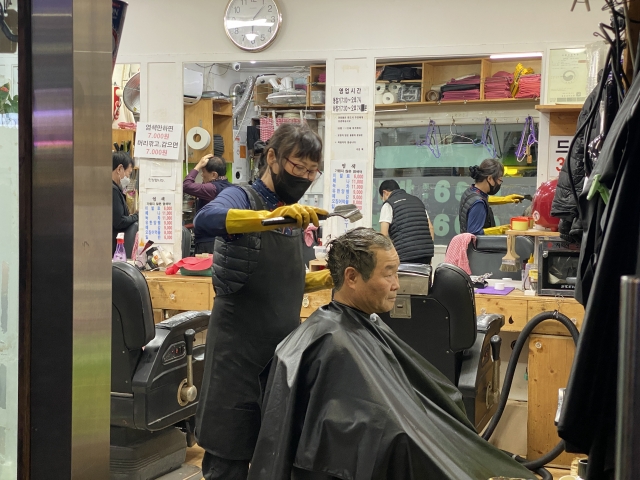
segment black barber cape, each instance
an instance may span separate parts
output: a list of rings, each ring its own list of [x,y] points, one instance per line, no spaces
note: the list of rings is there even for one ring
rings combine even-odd
[[[249,475],[250,480],[290,480],[293,466],[307,471],[322,472],[340,479],[374,480],[378,479],[429,480],[449,479],[462,480],[486,480],[493,475],[531,479],[534,475],[478,435],[466,417],[461,394],[440,372],[399,338],[377,315],[369,315],[335,301],[316,311],[278,346],[266,379],[263,371],[264,393],[262,408],[262,424]]]

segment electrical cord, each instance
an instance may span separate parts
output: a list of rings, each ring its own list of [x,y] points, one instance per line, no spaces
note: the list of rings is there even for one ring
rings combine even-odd
[[[573,339],[576,345],[578,341],[579,333],[576,327],[570,319],[565,315],[557,311],[549,312],[543,312],[533,317],[525,326],[519,335],[513,348],[511,356],[505,374],[505,378],[497,410],[482,435],[482,438],[488,441],[495,430],[505,410],[520,354],[533,330],[542,322],[548,320],[556,320],[565,326]],[[564,441],[560,441],[552,450],[536,460],[529,461],[523,458],[508,452],[505,452],[528,469],[542,475],[544,479],[548,478],[552,478],[549,473],[543,467],[559,456],[564,450]]]
[[[18,42],[18,35],[13,33],[5,21],[5,6],[0,3],[0,28],[9,41],[16,43]]]

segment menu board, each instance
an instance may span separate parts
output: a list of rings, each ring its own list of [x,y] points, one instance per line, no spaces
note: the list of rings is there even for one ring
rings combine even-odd
[[[144,235],[144,239],[153,241],[155,243],[173,243],[174,239],[173,233],[174,227],[173,194],[140,194],[140,201]]]
[[[364,187],[366,170],[366,162],[349,162],[333,161],[331,164],[331,171],[330,210],[334,210],[336,206],[340,205],[355,204],[361,212],[363,209]]]

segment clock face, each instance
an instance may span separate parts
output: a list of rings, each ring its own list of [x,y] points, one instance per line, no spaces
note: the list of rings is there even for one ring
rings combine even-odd
[[[239,48],[249,51],[259,51],[270,45],[275,38],[282,20],[281,15],[275,0],[229,0],[224,18],[225,30],[228,36]]]

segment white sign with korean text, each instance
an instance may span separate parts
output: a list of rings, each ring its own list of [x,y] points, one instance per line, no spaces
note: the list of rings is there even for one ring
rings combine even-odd
[[[150,193],[140,194],[139,198],[142,227],[141,229],[144,233],[144,239],[163,244],[174,242],[174,211],[173,207],[174,193],[166,193],[156,194]]]
[[[365,86],[332,86],[331,113],[365,113],[369,111],[369,87]]]
[[[149,123],[142,123],[137,123],[135,150],[136,157],[161,159],[170,160],[178,160],[180,151],[183,125],[179,124]]]
[[[368,119],[367,114],[340,114],[333,117],[332,122],[332,141],[331,156],[332,160],[367,160],[368,156]]]
[[[571,136],[549,136],[549,147],[548,180],[558,178],[568,152],[571,141],[574,138]]]
[[[364,189],[366,170],[366,161],[332,161],[330,173],[331,186],[330,195],[330,210],[332,211],[339,205],[355,204],[359,210],[363,210]]]
[[[153,159],[148,159],[145,164],[145,168],[140,168],[141,188],[148,189],[175,191],[176,189],[176,163],[172,161]]]

